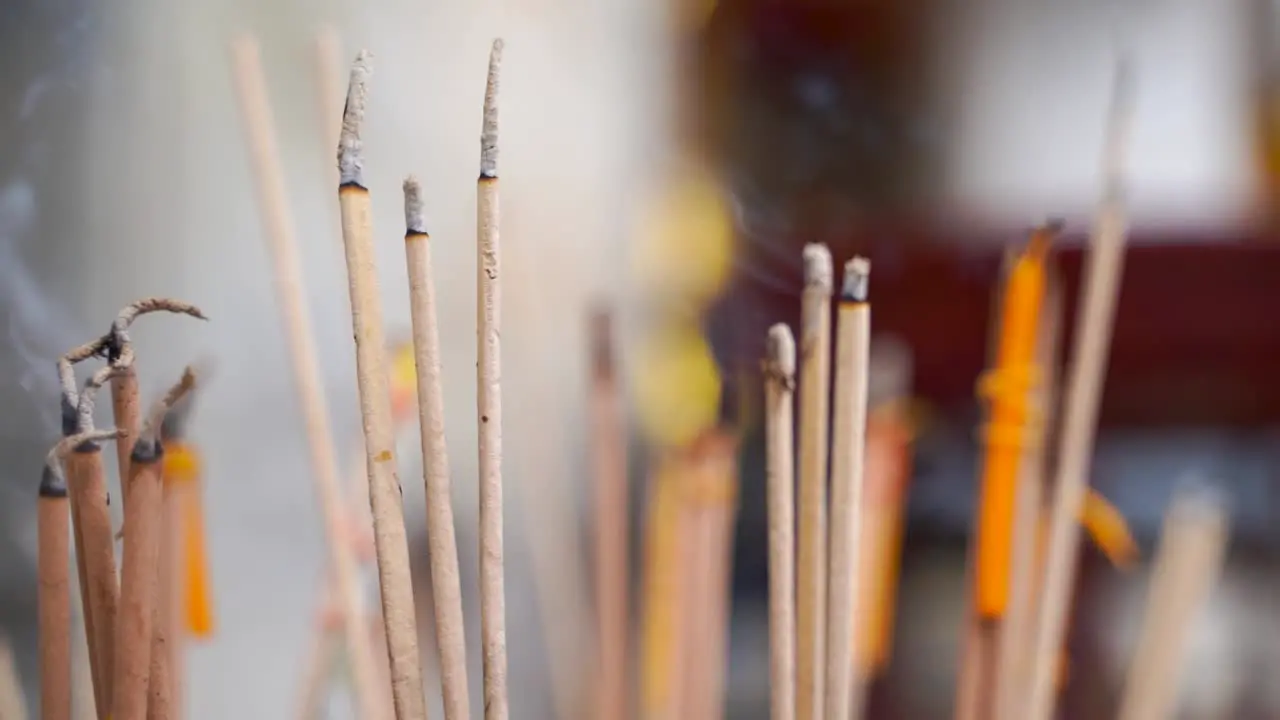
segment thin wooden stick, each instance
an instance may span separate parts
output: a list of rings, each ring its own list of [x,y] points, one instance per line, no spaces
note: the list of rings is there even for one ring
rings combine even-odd
[[[128,480],[134,500],[125,508],[124,546],[121,581],[120,612],[116,632],[112,718],[120,720],[143,720],[147,714],[155,614],[157,566],[160,554],[163,493],[162,464],[164,449],[159,436],[161,423],[168,410],[195,386],[195,371],[188,366],[179,382],[173,386],[155,406],[140,431],[130,456],[130,473]]]
[[[832,423],[834,446],[832,455],[830,568],[828,582],[828,598],[825,717],[848,718],[852,714],[855,628],[854,619],[864,477],[865,442],[869,388],[870,308],[867,298],[870,264],[865,258],[855,257],[845,265],[837,322],[834,416]]]
[[[830,384],[831,300],[833,289],[833,270],[830,251],[824,245],[810,244],[804,250],[805,285],[802,300],[800,354],[799,499],[798,503],[799,525],[797,564],[797,599],[796,720],[821,720],[823,713],[826,648],[826,600],[828,416]]]
[[[641,720],[678,720],[679,687],[683,661],[683,613],[682,590],[687,559],[682,553],[684,538],[679,486],[683,478],[683,460],[670,450],[653,460],[647,504],[642,652],[640,714]]]
[[[794,434],[794,394],[796,350],[792,332],[786,324],[779,323],[770,328],[768,335],[768,352],[765,365],[768,534],[769,552],[769,607],[771,720],[792,720],[795,716],[795,586],[794,475],[795,469]]]
[[[24,691],[18,676],[17,668],[10,643],[5,636],[0,635],[0,718],[7,720],[27,720],[28,716],[27,702]]]
[[[503,522],[501,357],[501,286],[499,185],[497,168],[498,150],[498,124],[497,95],[503,43],[499,38],[492,45],[486,83],[481,142],[480,175],[477,188],[478,348],[477,380],[478,386],[480,502],[480,567],[482,648],[484,679],[485,720],[506,720],[509,714],[508,697],[504,575]]]
[[[341,131],[341,118],[343,98],[341,84],[343,70],[342,55],[342,40],[336,28],[330,24],[326,24],[317,31],[314,43],[314,68],[317,91],[318,117],[321,123],[324,157],[328,159],[332,151],[338,144]],[[337,175],[331,164],[325,163],[332,173],[331,182],[337,182]]]
[[[367,637],[355,562],[344,531],[346,511],[341,493],[338,466],[310,319],[293,220],[287,205],[285,181],[257,44],[250,36],[237,39],[232,48],[238,97],[250,147],[265,233],[273,264],[276,293],[286,333],[297,392],[300,399],[308,441],[313,480],[323,519],[332,581],[338,586],[344,636],[350,657],[356,700],[362,718],[379,718],[387,715],[375,668],[375,656]]]
[[[702,657],[705,687],[699,694],[702,703],[692,718],[724,718],[725,678],[728,661],[728,636],[731,620],[734,531],[737,512],[738,485],[737,438],[723,429],[713,433],[702,464],[702,512],[708,559],[705,624]]]
[[[601,720],[625,720],[627,714],[628,686],[627,680],[628,612],[628,498],[627,443],[624,413],[615,357],[612,314],[603,308],[594,314],[591,324],[591,352],[590,427],[595,496],[595,583],[596,589],[598,682],[595,689],[596,703],[595,717]]]
[[[382,611],[390,665],[393,700],[397,720],[424,720],[426,715],[411,574],[402,500],[402,491],[396,468],[394,428],[389,395],[382,305],[375,261],[370,194],[364,184],[361,130],[365,108],[371,55],[363,50],[353,63],[338,154],[340,210],[348,276],[364,434],[370,500],[381,591]]]
[[[405,241],[408,268],[419,418],[426,498],[428,546],[444,709],[446,720],[468,720],[469,709],[463,605],[453,511],[450,470],[446,438],[439,335],[430,245],[420,184],[412,176],[404,181],[406,230]]]
[[[1146,611],[1139,640],[1117,716],[1120,720],[1165,720],[1174,717],[1181,675],[1187,658],[1191,633],[1199,614],[1207,603],[1223,564],[1229,535],[1227,514],[1218,499],[1184,491],[1172,504],[1166,515],[1158,552],[1151,575]]]
[[[79,444],[118,436],[114,430],[69,436],[60,441],[51,452],[43,469],[38,491],[38,620],[40,660],[41,712],[44,720],[70,720],[72,689],[71,657],[70,536],[70,513],[68,491],[62,465],[67,455]]]
[[[1091,460],[1115,309],[1122,271],[1127,230],[1122,168],[1131,121],[1131,79],[1129,66],[1122,63],[1118,70],[1104,158],[1105,194],[1092,236],[1067,386],[1059,449],[1054,501],[1044,576],[1043,598],[1038,620],[1028,720],[1049,720],[1052,713],[1056,664],[1063,643],[1076,566],[1080,532],[1078,519],[1087,486],[1086,475]]]

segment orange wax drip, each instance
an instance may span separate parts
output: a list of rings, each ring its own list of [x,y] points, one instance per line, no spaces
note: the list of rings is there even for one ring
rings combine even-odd
[[[1038,324],[1046,288],[1045,256],[1048,248],[1048,231],[1036,232],[1013,266],[1007,278],[1001,312],[1001,329],[994,371],[981,383],[990,403],[977,530],[975,605],[980,616],[989,619],[1002,617],[1007,607],[1010,589],[1013,529],[1017,480],[1028,418],[1028,397],[1035,375],[1034,367]]]
[[[166,443],[163,469],[166,482],[182,488],[180,499],[182,546],[181,565],[184,573],[183,598],[185,625],[191,636],[203,639],[212,635],[214,624],[210,581],[201,495],[199,484],[201,465],[199,453],[195,447],[185,443],[170,441]]]

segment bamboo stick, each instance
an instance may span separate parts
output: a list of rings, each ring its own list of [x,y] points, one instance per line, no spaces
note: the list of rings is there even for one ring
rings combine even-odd
[[[795,587],[794,474],[795,470],[794,433],[794,390],[796,355],[794,338],[787,325],[779,323],[769,329],[765,377],[768,531],[769,555],[769,604],[771,720],[792,720],[795,716]]]

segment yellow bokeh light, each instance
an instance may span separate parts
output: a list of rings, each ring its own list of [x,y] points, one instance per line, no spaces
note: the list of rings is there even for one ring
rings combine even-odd
[[[722,382],[711,349],[697,327],[682,323],[665,328],[642,343],[633,366],[635,402],[640,428],[652,442],[669,447],[682,446],[693,441],[706,431],[714,427],[718,419]]]
[[[728,205],[714,179],[703,171],[690,171],[671,182],[671,189],[644,221],[642,234],[637,244],[635,261],[632,266],[642,286],[651,293],[686,301],[706,302],[719,293],[727,282],[732,264],[733,228]]]

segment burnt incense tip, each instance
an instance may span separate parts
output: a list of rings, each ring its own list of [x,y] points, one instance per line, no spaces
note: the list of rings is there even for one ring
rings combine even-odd
[[[804,283],[806,288],[814,288],[822,290],[829,294],[833,291],[834,275],[832,256],[826,245],[818,243],[812,243],[805,246],[803,253]]]
[[[68,492],[67,486],[65,480],[60,473],[50,466],[47,465],[42,468],[41,479],[38,491],[39,496],[43,498],[63,498],[67,496]]]
[[[494,40],[489,58],[483,109],[483,119],[481,141],[480,179],[497,179],[498,145],[498,120],[497,97],[499,89],[499,78],[504,42],[500,38]]]
[[[149,464],[159,461],[163,455],[163,446],[160,440],[155,437],[140,437],[134,444],[130,454],[130,459],[131,463]]]
[[[174,406],[178,404],[195,386],[197,381],[195,369],[191,366],[186,366],[182,376],[152,408],[139,435],[139,445],[146,441],[159,447],[159,439],[164,419]]]
[[[367,50],[361,50],[355,59],[351,70],[337,153],[340,186],[353,185],[363,187],[363,165],[361,131],[367,102],[367,85],[371,72],[372,54]]]
[[[78,399],[73,399],[64,393],[61,397],[60,402],[61,430],[63,437],[69,437],[77,432],[79,424]]]
[[[405,223],[406,227],[406,236],[427,235],[426,216],[421,183],[416,177],[411,175],[406,178],[403,183]]]
[[[166,414],[161,422],[160,437],[163,441],[178,440],[185,438],[195,402],[195,393],[190,393],[177,400]]]
[[[871,266],[870,261],[863,257],[857,256],[845,263],[841,295],[842,300],[854,302],[865,302],[868,296],[869,286],[869,277]]]
[[[778,376],[784,379],[789,379],[794,376],[796,365],[796,347],[793,334],[789,326],[784,323],[777,323],[770,328],[767,335],[766,350],[767,354],[766,361],[769,369]]]
[[[121,437],[125,433],[118,429],[108,429],[83,432],[65,437],[55,444],[46,455],[45,467],[46,471],[51,472],[65,483],[62,473],[61,464],[67,454],[85,445]]]

